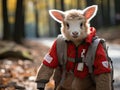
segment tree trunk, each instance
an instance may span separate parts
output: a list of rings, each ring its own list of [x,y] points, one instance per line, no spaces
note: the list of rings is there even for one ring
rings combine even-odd
[[[35,29],[35,33],[37,38],[40,37],[39,34],[38,29],[39,31],[38,27],[39,19],[38,9],[37,6],[38,0],[35,0],[34,3],[35,15],[35,26],[36,24]]]
[[[116,24],[120,25],[120,10],[119,3],[120,5],[120,0],[115,0],[115,11],[116,17],[115,15]]]
[[[103,21],[102,12],[103,14],[102,9],[102,4],[100,3],[99,3],[98,7],[99,5],[97,14],[96,18],[97,22],[96,21],[97,25],[97,28],[99,28],[103,27]]]
[[[115,25],[116,24],[115,19],[115,0],[110,0],[110,17],[111,25]]]
[[[14,34],[13,38],[14,36],[14,41],[17,43],[22,43],[22,39],[25,37],[24,32],[24,11],[23,0],[17,0],[17,4],[15,16],[15,25]]]
[[[3,40],[10,40],[11,39],[10,26],[8,21],[8,17],[7,4],[7,0],[2,0],[2,5],[3,19]]]
[[[103,23],[104,26],[106,27],[110,25],[110,19],[109,6],[109,0],[103,0],[102,3],[102,10],[103,14],[102,12],[104,22]]]
[[[81,1],[79,0],[77,0],[77,9],[80,9],[81,7],[79,2]]]
[[[94,4],[94,0],[86,0],[87,6],[90,6]]]
[[[64,11],[64,0],[61,0],[61,10]]]
[[[38,10],[36,8],[35,13],[35,17],[36,27],[35,31],[37,39],[39,36],[40,38],[39,34],[38,29],[38,24],[39,20],[38,15],[39,17],[38,12]]]

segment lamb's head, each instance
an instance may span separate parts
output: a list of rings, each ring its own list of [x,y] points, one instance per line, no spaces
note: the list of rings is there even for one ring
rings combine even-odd
[[[75,44],[79,44],[81,40],[82,40],[87,37],[87,36],[89,33],[89,23],[92,18],[96,15],[97,9],[97,5],[92,5],[94,6],[90,6],[83,10],[74,10],[76,9],[69,10],[64,12],[59,10],[50,10],[49,12],[53,19],[54,19],[58,22],[61,23],[62,27],[61,28],[61,32],[66,39],[69,40],[73,41]]]

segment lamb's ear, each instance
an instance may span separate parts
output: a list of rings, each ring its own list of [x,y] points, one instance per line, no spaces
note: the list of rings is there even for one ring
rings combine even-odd
[[[98,9],[98,6],[97,5],[93,5],[91,6],[90,6],[85,9],[84,10],[84,15],[89,22],[96,14]]]
[[[59,10],[49,10],[49,13],[51,17],[55,20],[60,23],[62,23],[64,19],[64,12],[63,12]]]

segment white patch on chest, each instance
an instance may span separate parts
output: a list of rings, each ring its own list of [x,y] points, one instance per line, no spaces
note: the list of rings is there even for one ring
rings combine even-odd
[[[81,56],[82,58],[86,56],[84,55],[86,50],[87,49],[83,49],[81,53]]]
[[[83,71],[84,65],[84,63],[78,63],[77,70],[79,71]]]
[[[49,54],[46,54],[44,58],[44,60],[48,62],[49,63],[51,63],[53,59]]]
[[[109,65],[108,61],[103,61],[102,64],[106,69],[107,67],[108,69]]]

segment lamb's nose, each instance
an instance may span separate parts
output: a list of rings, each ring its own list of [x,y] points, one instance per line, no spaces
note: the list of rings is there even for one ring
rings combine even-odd
[[[72,32],[73,35],[76,36],[78,35],[78,32]]]

